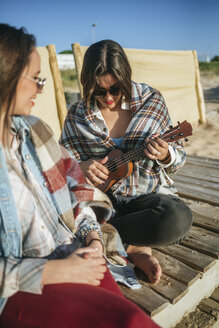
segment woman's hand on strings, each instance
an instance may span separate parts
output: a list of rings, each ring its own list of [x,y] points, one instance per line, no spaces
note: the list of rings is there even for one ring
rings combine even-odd
[[[168,143],[160,138],[158,133],[152,136],[152,137],[147,145],[147,147],[144,151],[146,156],[147,157],[152,160],[158,160],[163,161],[167,158],[169,154]]]
[[[80,162],[79,164],[84,175],[87,183],[91,184],[95,186],[102,184],[107,180],[109,173],[108,169],[103,165],[108,161],[108,157],[106,156],[105,158],[101,159],[90,159],[87,161]]]

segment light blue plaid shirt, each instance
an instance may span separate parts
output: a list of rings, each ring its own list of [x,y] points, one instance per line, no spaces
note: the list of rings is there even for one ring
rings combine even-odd
[[[6,162],[4,149],[0,146],[0,284],[1,288],[0,295],[0,314],[3,309],[8,297],[19,291],[41,294],[42,290],[41,281],[45,263],[49,260],[45,257],[62,258],[70,254],[82,244],[67,227],[62,224],[52,199],[35,153],[28,142],[29,138],[26,138],[24,128],[21,123],[24,140],[20,143],[22,151],[18,151],[16,143],[16,138],[14,138],[13,147],[11,151],[10,158],[17,169],[16,173]],[[94,222],[99,226],[96,220],[96,216],[90,207],[84,206],[77,218],[76,223],[77,232],[84,226]],[[24,174],[21,164],[22,158],[26,176],[31,180],[32,190],[31,190],[22,182],[19,173]],[[43,208],[37,203],[31,191],[35,190],[44,205]],[[19,225],[15,219],[17,215],[19,219]],[[7,250],[7,246],[13,251]],[[16,213],[13,212],[16,207]]]

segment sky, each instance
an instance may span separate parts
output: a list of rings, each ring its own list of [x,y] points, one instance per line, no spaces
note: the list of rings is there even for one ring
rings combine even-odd
[[[45,46],[49,44],[55,44],[57,53],[62,51],[71,49],[71,44],[77,42],[81,45],[88,46],[94,42],[104,39],[111,39],[117,41],[123,48],[132,48],[158,50],[196,50],[200,60],[205,60],[219,54],[219,0],[213,0],[125,0],[23,0],[0,0],[0,22],[9,24],[18,27],[24,26],[30,33],[36,36],[38,46]]]

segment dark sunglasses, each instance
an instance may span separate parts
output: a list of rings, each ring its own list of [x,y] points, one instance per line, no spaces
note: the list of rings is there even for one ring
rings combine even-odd
[[[103,90],[104,89],[99,90],[95,90],[94,92],[94,96],[98,98],[98,97],[101,98],[106,96],[108,91],[112,96],[118,96],[120,94],[121,90],[119,86],[112,86],[110,89],[106,90],[107,89]]]

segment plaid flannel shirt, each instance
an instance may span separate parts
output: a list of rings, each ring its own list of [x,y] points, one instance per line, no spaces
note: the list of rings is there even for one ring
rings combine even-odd
[[[96,117],[99,111],[94,102],[90,102],[90,108],[88,109],[84,100],[80,101],[72,105],[68,112],[60,139],[60,143],[71,153],[72,157],[79,161],[85,161],[91,158],[102,158],[108,155],[109,152],[117,147],[107,131],[102,132],[97,126],[97,122]],[[132,112],[132,119],[125,133],[120,149],[125,152],[140,147],[142,143],[156,133],[162,134],[170,128],[171,120],[165,102],[160,92],[144,84],[132,82],[132,100],[130,104],[130,109]],[[171,165],[162,165],[157,161],[151,160],[146,157],[135,161],[132,174],[128,177],[122,179],[111,187],[111,191],[117,200],[126,200],[145,194],[149,194],[153,192],[172,193],[176,192],[171,176],[185,164],[186,156],[181,143],[175,142],[171,144],[174,155],[174,161],[171,161]]]

